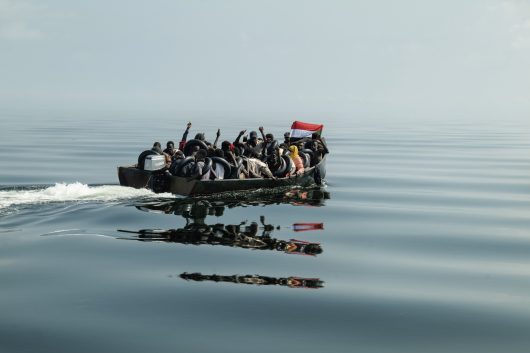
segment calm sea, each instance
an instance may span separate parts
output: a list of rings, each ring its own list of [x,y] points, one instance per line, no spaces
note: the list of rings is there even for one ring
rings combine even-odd
[[[516,124],[410,123],[367,121],[335,122],[301,119],[326,124],[324,132],[330,148],[325,189],[299,189],[240,194],[230,198],[185,199],[117,186],[116,166],[132,164],[140,152],[156,141],[179,140],[188,118],[151,114],[111,115],[31,113],[0,116],[0,353],[36,352],[306,352],[528,352],[530,338],[530,127]],[[203,131],[210,140],[219,126],[223,137],[232,141],[240,129],[256,129],[260,124],[280,138],[292,121],[264,116],[244,119],[207,115],[194,117],[191,135]],[[307,251],[309,243],[323,252]]]

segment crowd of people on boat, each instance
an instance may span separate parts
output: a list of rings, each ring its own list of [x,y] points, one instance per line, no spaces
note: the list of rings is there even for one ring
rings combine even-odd
[[[184,133],[176,148],[174,141],[168,141],[164,150],[159,142],[155,142],[150,151],[164,156],[168,173],[177,176],[208,180],[231,179],[266,178],[274,179],[303,174],[305,169],[310,168],[318,164],[329,151],[324,138],[317,133],[301,139],[292,139],[289,132],[285,132],[283,141],[279,142],[272,133],[265,133],[262,126],[258,127],[261,137],[256,131],[252,131],[247,135],[245,130],[240,131],[234,141],[225,140],[218,146],[221,131],[218,129],[213,143],[207,140],[204,133],[197,133],[193,139],[187,140],[192,123],[188,122]],[[139,166],[144,165],[140,158],[145,158],[145,154],[139,158]]]

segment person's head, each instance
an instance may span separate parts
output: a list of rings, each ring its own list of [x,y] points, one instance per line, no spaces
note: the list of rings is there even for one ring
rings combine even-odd
[[[286,132],[285,131],[284,136],[285,141],[288,141],[290,138],[290,132]]]
[[[256,234],[258,232],[259,228],[257,223],[256,222],[252,222],[249,227],[249,229],[251,233],[252,234]]]
[[[155,142],[153,145],[152,149],[150,150],[157,152],[159,154],[163,154],[163,152],[161,148],[161,144],[159,142]]]
[[[223,216],[224,212],[224,207],[222,206],[220,207],[216,207],[215,210],[215,215],[216,217],[220,217]],[[221,225],[222,229],[224,226],[225,225]]]
[[[269,143],[273,141],[274,139],[274,138],[273,134],[269,133],[268,132],[265,136],[267,142],[269,142]]]
[[[174,143],[173,141],[169,141],[166,143],[166,147],[169,149],[174,149]]]
[[[207,151],[203,149],[198,149],[200,150],[196,152],[195,156],[195,160],[198,161],[204,161],[206,159],[207,155]]]
[[[316,139],[320,138],[320,134],[317,132],[313,133],[312,134],[312,139]]]
[[[191,155],[194,156],[200,149],[200,147],[198,146],[193,146],[191,150]]]
[[[222,149],[216,149],[214,153],[215,156],[217,157],[224,158],[224,153]]]
[[[279,163],[279,157],[275,154],[271,154],[267,156],[266,162],[269,167],[272,171]]]
[[[226,141],[223,141],[221,145],[221,149],[224,151],[226,151],[230,150],[231,143],[229,141],[225,140]]]
[[[292,144],[289,148],[291,158],[294,158],[298,156],[298,150],[297,146],[293,145]]]
[[[205,136],[204,133],[198,133],[195,135],[195,139],[198,140],[203,141],[205,140]]]
[[[178,149],[175,153],[174,157],[177,159],[183,159],[185,157],[183,151],[179,150]]]
[[[249,135],[249,140],[257,140],[257,132],[255,131],[251,131]]]

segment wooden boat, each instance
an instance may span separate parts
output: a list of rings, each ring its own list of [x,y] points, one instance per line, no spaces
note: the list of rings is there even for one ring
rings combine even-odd
[[[134,166],[122,166],[118,167],[118,174],[120,185],[139,189],[146,188],[158,193],[172,193],[187,196],[206,195],[229,192],[234,192],[247,190],[266,189],[282,187],[299,186],[305,187],[317,184],[325,177],[326,171],[326,161],[325,156],[320,163],[312,167],[305,169],[304,173],[285,178],[269,179],[260,178],[244,179],[201,180],[170,175],[164,171],[152,171],[142,170]]]

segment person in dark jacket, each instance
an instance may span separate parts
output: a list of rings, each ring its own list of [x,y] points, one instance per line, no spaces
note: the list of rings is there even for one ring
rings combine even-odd
[[[256,131],[251,131],[246,141],[240,142],[241,137],[245,134],[246,130],[242,130],[239,134],[234,143],[234,145],[238,147],[242,147],[243,151],[243,155],[249,157],[249,156],[260,155],[263,145],[263,140],[259,139]]]
[[[160,154],[163,154],[163,151],[162,151],[160,142],[154,142],[153,147],[152,146],[151,150],[156,152]]]
[[[319,133],[313,133],[310,137],[306,137],[296,142],[301,147],[306,149],[310,149],[319,154],[321,159],[325,154],[329,153],[325,139],[321,137]]]
[[[263,139],[263,144],[261,153],[260,157],[262,160],[266,160],[268,156],[275,153],[278,146],[278,141],[274,139],[274,135],[270,133],[264,134],[264,128],[260,125],[259,130]]]
[[[182,173],[183,176],[193,178],[208,180],[210,175],[209,176],[209,171],[204,171],[205,164],[207,153],[205,149],[201,149],[196,152],[194,156],[195,160],[189,163],[183,168]]]
[[[222,152],[223,150],[224,157],[232,166],[236,166],[238,164],[235,157],[234,152],[235,146],[231,143],[226,140],[222,142],[221,147]]]
[[[184,161],[185,157],[183,152],[179,150],[178,149],[172,157],[172,162],[169,168],[170,173],[173,175],[177,175],[177,170],[181,163]]]
[[[288,151],[290,144],[290,132],[285,132],[284,135],[284,140],[279,146],[284,152]]]

